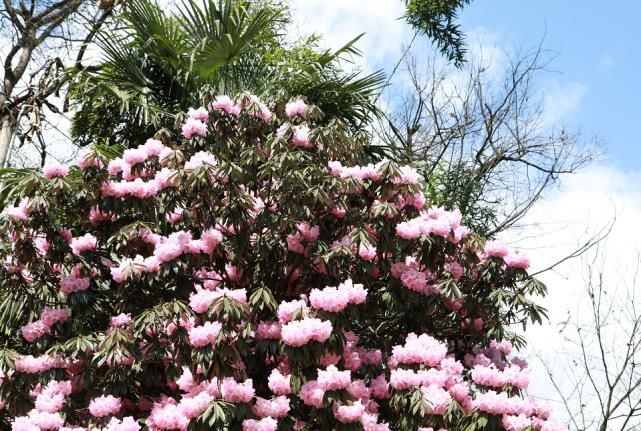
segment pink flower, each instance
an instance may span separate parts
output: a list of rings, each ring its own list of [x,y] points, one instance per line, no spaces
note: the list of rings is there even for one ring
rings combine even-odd
[[[150,430],[177,430],[186,431],[190,421],[190,418],[186,416],[181,408],[176,403],[176,401],[170,398],[165,398],[155,403],[150,414],[147,419],[146,424]]]
[[[423,395],[423,399],[426,406],[426,412],[429,414],[443,415],[446,411],[452,399],[452,398],[449,392],[435,385],[430,385],[421,387],[421,391]]]
[[[504,415],[502,418],[502,424],[506,431],[521,431],[526,428],[532,426],[532,420],[526,416],[522,414],[518,415]]]
[[[110,422],[109,422],[105,431],[140,431],[141,427],[140,426],[133,417],[128,416],[120,420],[116,418],[111,418]]]
[[[365,406],[362,405],[360,401],[357,401],[351,405],[342,405],[334,411],[334,415],[339,422],[346,423],[350,423],[360,421],[362,416],[365,411]]]
[[[90,286],[90,278],[84,277],[77,277],[72,274],[61,280],[60,285],[60,291],[65,295],[69,295],[74,292],[82,291],[87,290]]]
[[[235,105],[229,96],[222,95],[215,98],[214,102],[212,102],[212,109],[217,110],[221,110],[225,112],[230,115],[239,116],[241,107],[239,105]]]
[[[253,397],[255,393],[252,380],[248,379],[242,383],[237,383],[232,377],[227,377],[222,381],[221,390],[222,398],[226,401],[232,403],[249,403]]]
[[[294,300],[288,302],[284,301],[279,304],[277,315],[281,324],[284,324],[288,322],[297,314],[304,314],[307,309],[307,304],[305,300]]]
[[[300,389],[299,397],[305,405],[311,406],[319,409],[323,407],[323,400],[325,392],[323,388],[320,386],[316,380],[310,380],[303,384]]]
[[[384,374],[382,374],[370,381],[370,392],[373,397],[380,399],[387,399],[391,397],[389,389],[389,384],[386,379]]]
[[[351,374],[350,370],[340,371],[333,365],[329,365],[325,370],[318,370],[318,376],[317,381],[319,386],[325,391],[333,391],[347,388],[351,381]]]
[[[314,308],[324,310],[330,312],[339,312],[344,310],[348,304],[360,304],[365,301],[367,290],[363,288],[363,284],[353,284],[351,280],[350,279],[336,287],[327,287],[322,290],[314,289],[310,292],[310,303]]]
[[[205,123],[209,120],[209,115],[207,111],[204,107],[200,107],[196,109],[190,108],[189,108],[188,112],[188,116],[191,118],[198,120],[204,123]]]
[[[289,395],[292,391],[290,384],[291,376],[281,374],[278,369],[273,369],[268,379],[268,387],[274,394],[279,395]]]
[[[302,118],[306,118],[308,111],[308,106],[302,99],[298,99],[294,101],[287,103],[285,109],[286,115],[290,118],[292,118],[299,114]]]
[[[286,345],[294,347],[300,347],[312,341],[316,341],[322,343],[328,340],[332,331],[332,326],[329,321],[325,321],[315,318],[307,318],[302,320],[292,321],[286,324],[282,328],[282,339]]]
[[[313,146],[310,142],[309,137],[309,133],[310,131],[308,127],[300,126],[296,126],[293,128],[292,143],[295,147],[296,146],[307,149],[313,148]]]
[[[270,417],[266,417],[260,420],[250,419],[245,419],[242,424],[243,431],[276,431],[278,425],[277,420]]]
[[[260,340],[273,339],[280,339],[281,335],[281,324],[278,322],[259,322],[257,327],[256,334],[256,338]]]
[[[16,359],[15,364],[15,371],[31,374],[48,371],[54,368],[65,368],[68,366],[68,362],[59,357],[53,357],[46,355],[35,357],[29,355],[27,356],[21,356]]]
[[[71,243],[70,245],[74,254],[78,255],[85,251],[95,250],[97,246],[97,238],[87,232],[84,236],[72,239]]]
[[[100,418],[105,416],[112,415],[116,414],[121,408],[121,400],[111,395],[103,396],[90,400],[89,407],[89,411],[92,416]]]
[[[441,342],[426,334],[418,335],[411,333],[407,336],[405,346],[396,345],[393,349],[393,353],[392,357],[398,364],[422,364],[434,367],[438,365],[447,355],[447,347]]]
[[[262,102],[260,100],[256,95],[250,95],[249,100],[250,104],[255,104],[258,110],[258,113],[252,113],[251,115],[261,119],[266,122],[271,118],[271,112],[267,106]]]
[[[506,245],[499,241],[487,241],[484,248],[484,253],[489,256],[504,258],[509,254],[509,249]]]
[[[1,214],[6,216],[14,221],[23,221],[27,219],[31,212],[28,208],[29,200],[28,198],[23,198],[17,207],[10,205],[6,206],[3,210]]]
[[[267,400],[259,397],[257,397],[253,410],[256,415],[260,417],[265,417],[280,418],[286,416],[290,409],[290,404],[289,399],[285,396],[279,396],[271,400]]]
[[[32,342],[39,338],[43,335],[50,332],[51,327],[60,322],[66,321],[68,318],[68,311],[65,309],[55,309],[45,308],[41,316],[40,320],[33,322],[22,327],[21,330],[23,336],[28,342]]]
[[[203,136],[203,137],[207,135],[207,126],[202,121],[189,117],[185,123],[182,128],[182,133],[185,138],[190,139],[194,136]]]
[[[126,326],[132,323],[133,321],[131,314],[127,313],[128,314],[122,313],[116,316],[112,316],[110,319],[110,325],[112,328],[116,328]]]
[[[197,168],[206,164],[213,167],[217,165],[217,161],[214,155],[205,151],[200,151],[191,156],[190,160],[185,163],[184,168],[186,170],[193,170]]]
[[[68,168],[62,165],[57,162],[51,162],[46,165],[42,170],[43,174],[46,178],[51,179],[58,177],[66,177],[68,174]]]
[[[192,346],[197,347],[203,347],[209,344],[214,345],[222,326],[219,322],[206,322],[201,326],[196,326],[192,328],[188,331],[189,335],[189,341]]]
[[[518,252],[510,251],[504,258],[505,263],[509,267],[523,269],[527,269],[530,264],[530,259],[526,254],[522,252]]]

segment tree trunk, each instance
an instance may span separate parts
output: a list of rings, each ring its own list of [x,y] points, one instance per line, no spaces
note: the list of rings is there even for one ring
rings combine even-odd
[[[11,118],[11,114],[6,114],[1,117],[0,124],[1,124],[0,133],[0,168],[3,168],[8,157],[11,141],[13,134],[13,130]]]

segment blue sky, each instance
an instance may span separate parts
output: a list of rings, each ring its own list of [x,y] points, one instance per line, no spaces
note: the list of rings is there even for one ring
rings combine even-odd
[[[637,125],[641,120],[641,81],[638,77],[641,70],[641,27],[637,22],[641,16],[641,1],[627,0],[616,3],[620,6],[616,9],[595,0],[568,1],[558,0],[473,0],[460,14],[459,20],[465,33],[472,37],[480,32],[490,34],[489,42],[502,50],[517,47],[533,49],[545,35],[544,47],[558,54],[551,67],[555,72],[543,75],[541,84],[553,92],[552,98],[562,116],[558,120],[589,135],[595,133],[604,147],[606,164],[625,171],[638,170],[641,163],[641,140],[638,136]],[[289,0],[297,13],[294,18],[299,31],[303,33],[319,32],[329,46],[337,48],[362,32],[367,33],[358,45],[364,55],[363,61],[367,70],[382,68],[389,73],[400,56],[402,45],[410,40],[413,30],[398,19],[404,12],[402,0]],[[489,40],[482,40],[482,44],[487,45]]]
[[[638,131],[641,118],[641,28],[638,22],[641,17],[641,2],[629,0],[616,3],[618,7],[613,7],[605,2],[592,0],[572,1],[545,0],[529,1],[499,0],[475,0],[460,13],[460,21],[464,30],[482,27],[499,33],[503,39],[517,45],[533,46],[545,35],[544,47],[559,52],[551,67],[559,73],[556,79],[567,84],[580,84],[585,90],[575,111],[567,119],[573,126],[596,133],[604,142],[609,162],[624,170],[637,170],[641,162],[641,142]]]

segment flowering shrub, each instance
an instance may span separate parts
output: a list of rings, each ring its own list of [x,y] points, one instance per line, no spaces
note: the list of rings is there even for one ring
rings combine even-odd
[[[512,355],[512,345],[522,346],[523,340],[508,331],[510,324],[539,321],[542,310],[528,298],[545,293],[545,287],[527,274],[528,258],[496,242],[486,243],[461,224],[461,213],[428,206],[421,191],[421,180],[413,169],[367,158],[364,135],[350,136],[345,125],[335,121],[320,127],[321,112],[301,99],[271,108],[253,96],[243,95],[236,101],[224,96],[188,113],[178,142],[152,139],[117,156],[101,146],[86,152],[71,170],[49,165],[44,173],[28,171],[14,184],[1,218],[0,265],[0,420],[14,431],[101,429],[111,431],[212,429],[247,430],[474,430],[491,429],[552,431],[565,428],[551,419],[548,405],[520,394],[528,384],[528,364]]]

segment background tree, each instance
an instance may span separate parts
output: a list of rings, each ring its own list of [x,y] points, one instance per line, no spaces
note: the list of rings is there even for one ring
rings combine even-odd
[[[290,43],[285,38],[289,17],[287,6],[277,1],[186,1],[169,13],[151,0],[143,0],[131,3],[119,19],[116,30],[105,33],[98,39],[98,45],[105,55],[101,71],[84,71],[78,75],[72,95],[77,108],[73,123],[72,135],[80,145],[97,142],[131,144],[145,139],[160,128],[173,129],[175,125],[174,113],[210,100],[216,95],[247,90],[259,95],[268,94],[285,99],[299,94],[323,110],[328,121],[334,118],[345,120],[352,128],[368,122],[375,110],[370,96],[382,83],[382,73],[367,75],[343,72],[339,62],[345,55],[358,55],[354,45],[358,38],[333,53],[317,47],[318,37],[312,36]]]
[[[583,300],[574,312],[569,313],[567,321],[562,324],[560,330],[567,345],[562,354],[553,361],[540,359],[570,419],[570,426],[572,430],[599,431],[613,430],[630,431],[641,429],[641,305],[637,284],[639,259],[628,283],[620,283],[614,280],[616,276],[610,268],[605,268],[603,250],[596,252],[585,265],[586,282]]]
[[[58,93],[65,80],[64,73],[68,57],[75,58],[75,66],[81,68],[87,45],[95,33],[93,27],[102,25],[112,11],[113,3],[96,6],[94,1],[76,0],[66,0],[56,1],[40,0],[18,1],[4,0],[0,8],[0,35],[6,47],[2,52],[3,61],[2,84],[0,91],[0,166],[4,168],[10,147],[15,141],[14,135],[18,132],[18,141],[35,140],[41,155],[41,165],[45,162],[46,145],[42,137],[43,123],[45,119],[45,107],[55,114],[61,110],[49,101],[50,96]]]
[[[403,61],[410,90],[390,90],[388,107],[375,128],[378,138],[388,146],[394,158],[402,163],[420,162],[419,169],[428,180],[430,200],[448,208],[459,208],[466,216],[466,222],[478,231],[492,236],[513,226],[524,216],[545,190],[557,182],[562,175],[572,173],[589,163],[597,153],[594,140],[587,142],[583,135],[558,124],[558,120],[546,115],[544,98],[537,83],[553,58],[552,54],[538,47],[532,51],[509,53],[503,67],[496,58],[470,57],[462,69],[456,69],[432,56],[427,58],[409,51]]]

